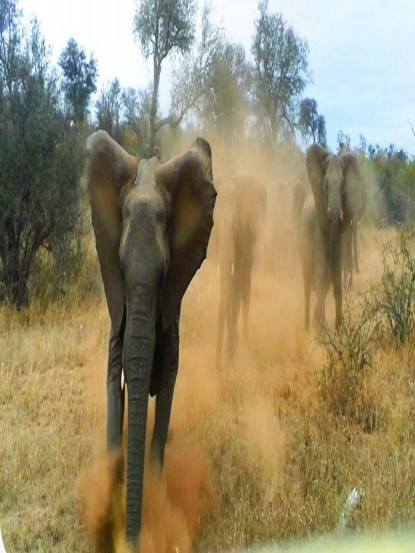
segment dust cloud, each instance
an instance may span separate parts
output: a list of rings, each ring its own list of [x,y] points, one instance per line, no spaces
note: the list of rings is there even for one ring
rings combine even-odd
[[[243,144],[239,149],[234,145],[232,149],[212,140],[214,182],[218,192],[214,226],[207,258],[193,280],[183,300],[180,327],[180,359],[164,468],[162,478],[146,466],[141,544],[141,553],[188,553],[205,524],[221,525],[216,513],[222,496],[229,502],[238,500],[225,475],[243,466],[253,473],[266,503],[271,501],[288,461],[287,451],[290,438],[280,415],[282,405],[295,405],[298,397],[306,394],[323,359],[323,354],[312,333],[305,333],[302,274],[292,212],[292,194],[295,183],[301,182],[307,195],[309,191],[304,163],[295,151],[283,148],[272,158],[254,144]],[[221,217],[230,217],[233,177],[237,175],[252,175],[263,184],[267,192],[266,214],[262,232],[255,248],[249,319],[249,339],[243,343],[241,315],[238,324],[238,345],[232,360],[226,355],[227,339],[225,331],[222,371],[216,368],[215,355],[220,284],[218,261],[217,231],[221,226]],[[119,485],[121,454],[100,459],[89,470],[83,480],[84,520],[88,533],[96,536],[110,526],[120,553],[124,534],[125,494],[123,475]],[[376,238],[366,231],[359,233],[359,244],[372,253],[360,257],[361,270],[355,279],[357,291],[364,287],[368,274],[374,275],[380,268],[378,250],[371,247]],[[329,323],[334,321],[334,299],[329,292],[326,312]],[[151,436],[154,406],[150,399],[148,436]],[[282,183],[283,197],[277,194],[277,183]],[[312,296],[311,313],[316,303]]]
[[[202,449],[182,436],[175,436],[170,439],[167,449],[162,477],[155,468],[147,464],[145,471],[142,530],[140,551],[144,553],[160,553],[175,551],[186,553],[190,551],[192,542],[197,534],[202,518],[214,513],[216,496],[213,484],[211,463]],[[79,492],[82,499],[85,530],[95,541],[96,550],[100,551],[109,540],[113,541],[116,553],[120,553],[126,550],[124,535],[125,521],[125,476],[124,457],[121,451],[111,454],[99,454],[92,465],[84,470],[79,479]]]

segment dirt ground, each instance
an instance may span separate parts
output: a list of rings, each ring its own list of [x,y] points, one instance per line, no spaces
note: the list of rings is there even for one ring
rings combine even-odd
[[[219,279],[215,264],[207,259],[193,281],[182,304],[180,360],[164,474],[161,480],[147,468],[142,541],[142,551],[153,553],[227,550],[279,540],[288,540],[335,531],[348,493],[356,485],[365,491],[355,524],[360,528],[403,527],[415,517],[414,432],[414,370],[412,345],[398,349],[388,346],[379,351],[365,384],[375,400],[380,422],[375,432],[369,432],[328,410],[319,393],[319,376],[326,354],[311,333],[304,333],[302,280],[299,264],[285,274],[268,270],[258,261],[253,276],[249,346],[239,345],[235,358],[219,371],[214,366]],[[0,313],[0,522],[6,551],[38,553],[54,551],[83,553],[93,550],[92,533],[101,525],[107,503],[113,501],[118,550],[122,552],[123,494],[113,491],[111,476],[115,461],[104,454],[105,418],[105,391],[108,318],[103,295],[80,301],[67,299],[46,309],[35,304],[21,314],[3,306]],[[361,273],[355,276],[354,296],[358,296],[381,273],[380,245],[394,232],[368,229],[359,236]],[[330,291],[327,307],[329,320],[333,320],[333,299]],[[152,419],[154,401],[150,399],[149,426]]]

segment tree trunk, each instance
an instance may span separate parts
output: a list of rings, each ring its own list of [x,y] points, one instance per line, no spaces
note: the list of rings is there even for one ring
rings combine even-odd
[[[18,253],[14,252],[10,252],[6,260],[3,260],[4,270],[3,280],[7,296],[13,305],[19,309],[27,306],[29,302],[28,299],[28,289],[27,285],[28,277],[27,272],[20,264]]]
[[[157,62],[155,57],[153,66],[154,65],[153,69],[154,75],[153,88],[151,105],[150,114],[150,137],[149,141],[151,156],[153,155],[155,142],[156,126],[157,105],[158,95],[159,81],[160,83],[161,66]]]

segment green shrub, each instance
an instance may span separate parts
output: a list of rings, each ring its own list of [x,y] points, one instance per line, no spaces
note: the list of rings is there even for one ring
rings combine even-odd
[[[414,253],[415,239],[415,231],[413,227],[404,227],[400,232],[397,238],[387,243],[383,250],[383,270],[380,282],[372,287],[368,292],[372,311],[377,313],[381,319],[385,338],[391,338],[395,345],[406,342],[415,332],[415,257]]]
[[[355,306],[347,302],[343,314],[343,323],[339,329],[335,330],[327,326],[323,326],[320,341],[325,349],[326,355],[326,361],[319,376],[319,391],[329,410],[360,424],[367,430],[373,430],[377,427],[378,411],[366,389],[365,384],[366,369],[371,366],[374,353],[374,345],[378,338],[380,322],[378,317],[365,295],[360,305]]]
[[[366,369],[372,365],[376,343],[381,342],[387,344],[391,342],[395,345],[405,343],[415,335],[415,231],[413,227],[404,227],[396,238],[387,243],[383,250],[383,269],[380,281],[372,285],[357,304],[346,303],[343,313],[343,321],[339,331],[326,326],[322,326],[320,340],[326,352],[326,360],[319,377],[319,392],[330,411],[360,424],[368,431],[378,427],[379,410],[366,385]]]

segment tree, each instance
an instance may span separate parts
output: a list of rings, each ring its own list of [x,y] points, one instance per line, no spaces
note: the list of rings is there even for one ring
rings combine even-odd
[[[206,120],[211,120],[219,131],[226,137],[230,138],[231,135],[241,130],[245,118],[247,107],[247,82],[250,74],[248,65],[245,58],[245,52],[242,45],[227,43],[214,55],[206,92],[204,96],[203,115]]]
[[[258,5],[259,17],[255,22],[255,33],[251,51],[254,57],[255,71],[255,97],[258,108],[258,114],[265,129],[274,139],[278,139],[279,135],[288,128],[294,132],[299,100],[302,93],[310,79],[310,74],[308,68],[308,45],[307,41],[298,37],[292,27],[288,26],[280,13],[268,14],[268,0],[261,0]]]
[[[359,147],[358,149],[360,153],[360,155],[364,156],[366,152],[367,146],[367,141],[365,136],[361,133],[359,135]]]
[[[204,86],[199,98],[196,102],[196,106],[201,116],[206,123],[213,126],[225,139],[243,133],[243,126],[248,107],[247,91],[250,74],[249,67],[245,57],[245,52],[242,46],[225,41],[218,44],[205,75]]]
[[[64,92],[66,102],[70,111],[70,116],[73,121],[77,123],[84,121],[87,111],[90,95],[96,91],[96,82],[98,73],[96,59],[91,55],[88,62],[85,52],[77,43],[74,38],[70,38],[59,59],[59,64],[63,72],[62,88]]]
[[[300,103],[299,120],[298,126],[299,124],[300,131],[304,140],[311,138],[314,143],[318,143],[325,147],[326,147],[326,129],[324,116],[318,114],[316,100],[311,98],[306,98]]]
[[[179,71],[175,71],[173,78],[172,95],[172,113],[167,119],[172,127],[177,126],[189,111],[193,111],[203,118],[215,94],[214,88],[218,91],[219,82],[215,84],[215,71],[223,57],[226,45],[223,30],[211,22],[211,8],[206,4],[202,8],[201,21],[201,33],[192,51],[187,56],[185,62]],[[209,121],[212,122],[212,113],[209,113]]]
[[[153,150],[156,132],[170,120],[157,121],[157,105],[161,71],[163,62],[170,54],[176,52],[183,54],[189,51],[194,39],[194,20],[196,4],[195,0],[141,0],[135,14],[134,23],[134,32],[140,43],[142,52],[146,60],[151,56],[153,63],[153,87],[150,112],[150,134],[149,141],[151,150]]]
[[[50,69],[46,46],[35,20],[29,32],[24,30],[16,0],[0,0],[0,135],[1,139],[0,158],[0,254],[2,269],[0,276],[4,292],[13,304],[24,307],[28,302],[28,280],[35,256],[41,246],[52,250],[56,244],[64,244],[68,247],[80,221],[79,190],[79,180],[83,164],[83,149],[75,129],[70,127],[60,109],[60,97],[54,74]]]
[[[150,135],[149,126],[151,103],[151,91],[147,90],[136,90],[132,88],[128,88],[123,90],[121,98],[123,111],[123,121],[122,125],[123,131],[123,143],[126,148],[133,151],[135,150],[141,157],[144,153],[144,146],[148,144]]]
[[[121,129],[120,125],[121,111],[121,90],[119,81],[116,77],[112,82],[102,88],[98,99],[96,103],[96,114],[99,128],[107,131],[113,138],[119,142],[121,142]]]
[[[350,135],[347,134],[342,131],[344,130],[339,130],[339,131],[337,135],[338,153],[342,153],[346,151],[350,151],[350,146],[351,140]]]
[[[411,163],[406,152],[402,150],[397,150],[392,143],[388,148],[383,149],[377,144],[375,152],[371,157],[376,176],[376,180],[383,197],[383,219],[389,224],[400,224],[404,223],[406,219],[413,220],[415,206],[413,189],[414,191],[415,175],[414,166],[411,167]]]

